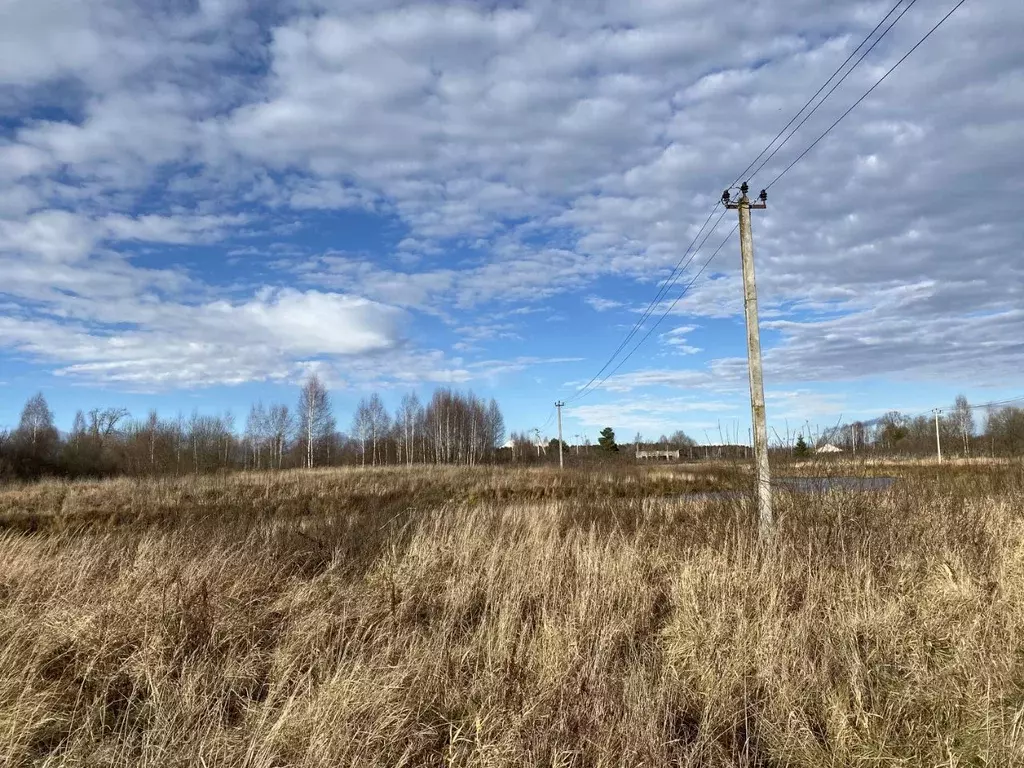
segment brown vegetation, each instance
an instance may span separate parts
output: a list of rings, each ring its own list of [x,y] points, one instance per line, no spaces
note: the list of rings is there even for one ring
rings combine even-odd
[[[779,496],[780,534],[776,544],[760,549],[753,535],[749,503],[736,495],[690,495],[735,477],[736,469],[617,469],[561,474],[549,469],[439,468],[290,472],[182,479],[12,486],[0,494],[0,763],[12,766],[638,766],[1015,765],[1024,761],[1024,536],[1024,467],[1013,465],[909,472],[887,491]]]

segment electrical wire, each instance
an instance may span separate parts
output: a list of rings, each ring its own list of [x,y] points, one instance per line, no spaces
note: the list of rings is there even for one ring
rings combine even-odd
[[[824,90],[832,81],[846,66],[860,50],[882,26],[905,0],[898,0],[895,4],[852,52],[847,58],[830,76],[793,116],[790,120],[738,176],[728,187],[733,188],[779,139]],[[818,105],[819,107],[828,97],[828,93]],[[849,70],[852,71],[858,65],[856,64]]]
[[[640,329],[644,323],[653,313],[658,304],[681,277],[686,268],[691,263],[697,252],[692,249],[694,245],[703,233],[720,204],[717,200],[704,222],[655,297],[647,306],[641,316],[634,325],[598,372],[575,394],[568,398],[567,402],[572,402],[584,395],[589,387],[597,380]],[[689,260],[685,258],[692,251]]]
[[[687,261],[687,256],[713,216],[718,204],[716,204],[662,287],[616,349],[601,368],[568,402],[573,402],[584,397],[604,384],[636,351],[660,324],[699,277],[736,230],[737,225],[670,306],[640,340],[606,376],[601,376],[636,335],[645,321],[652,316],[659,302],[676,283],[718,225],[725,211]],[[795,134],[912,7],[918,0],[911,0],[812,109],[803,118],[778,146],[772,147],[868,42],[902,4],[904,0],[899,0],[846,59],[734,181],[730,189],[770,150],[770,154],[758,165],[753,175],[757,174]],[[815,146],[861,103],[949,18],[967,1],[960,1],[853,104],[764,188],[769,189],[808,154]]]
[[[597,389],[619,370],[650,336],[695,283],[711,262],[718,254],[737,230],[738,222],[689,282],[656,322],[619,363],[595,386],[583,395],[589,394]],[[705,238],[704,242],[713,234],[722,217],[719,218],[715,225]]]
[[[1024,396],[1021,396],[1002,400],[986,402],[973,405],[968,404],[968,410],[974,410],[1005,406],[1020,402],[1024,404]],[[930,408],[918,412],[907,414],[902,414],[906,420],[911,420],[933,414],[937,408],[941,412],[951,412],[955,410],[955,407],[945,406],[946,407]],[[885,417],[881,416],[871,420],[858,422],[863,426],[873,426],[883,421]]]
[[[921,45],[964,4],[967,0],[959,0],[920,40],[891,67],[858,99],[799,155],[764,188],[768,190],[783,177],[798,163],[847,116],[861,103],[909,57]]]
[[[572,402],[585,396],[593,385],[640,330],[657,306],[681,277],[683,272],[695,256],[695,251],[684,266],[684,261],[707,226],[717,207],[716,203],[688,247],[679,260],[655,297],[648,304],[641,315],[604,364],[585,385],[567,400]],[[846,59],[805,103],[769,143],[736,178],[730,188],[734,186],[772,147],[839,74],[897,10],[905,0],[898,0]],[[800,123],[769,156],[765,163],[783,146],[859,64],[891,29],[902,16],[918,0],[910,0],[910,3],[870,46],[864,53]]]
[[[535,428],[538,433],[544,430],[551,423],[554,418],[555,414],[555,409],[553,408],[550,413],[546,421],[539,428]]]
[[[756,176],[793,137],[802,126],[806,123],[831,95],[849,76],[872,50],[882,41],[892,29],[914,5],[918,0],[911,0],[908,4],[873,43],[865,50],[849,70],[840,78],[817,104],[804,117],[789,134],[757,167],[750,176],[748,181]],[[893,10],[901,4],[897,3]]]
[[[998,401],[989,402],[976,405],[970,405],[967,407],[971,410],[1009,405],[1020,402],[1024,402],[1024,396]]]
[[[636,350],[650,334],[650,331],[643,338],[616,366],[611,373],[607,375],[599,382],[595,386],[595,382],[599,378],[600,373],[592,379],[585,387],[580,389],[568,402],[574,402],[584,397],[589,394],[606,381],[610,375],[619,369],[622,365]],[[727,211],[724,207],[722,213],[697,247],[690,259],[690,263],[709,238],[714,232]],[[602,368],[602,372],[614,361],[611,358]]]

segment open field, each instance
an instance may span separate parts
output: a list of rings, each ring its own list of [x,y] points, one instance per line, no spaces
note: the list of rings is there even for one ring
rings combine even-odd
[[[747,499],[704,491],[742,487],[746,470],[735,466],[620,468],[567,472],[494,468],[342,470],[92,483],[48,483],[0,488],[0,766],[807,766],[1008,766],[1024,764],[1024,464],[966,466],[878,465],[851,470],[899,476],[888,490],[778,496],[780,532],[774,544],[758,546]]]

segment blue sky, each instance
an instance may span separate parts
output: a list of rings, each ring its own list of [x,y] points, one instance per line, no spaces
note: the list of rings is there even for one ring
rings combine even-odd
[[[252,401],[294,403],[300,378],[313,369],[328,382],[343,429],[358,399],[377,389],[394,406],[403,393],[448,384],[500,400],[510,430],[547,426],[554,399],[566,399],[565,433],[595,436],[607,424],[626,436],[686,430],[698,439],[745,433],[749,425],[738,243],[733,237],[629,361],[584,398],[577,396],[648,306],[726,187],[887,11],[890,3],[793,0],[732,6],[697,0],[490,3],[197,0],[191,3],[54,0],[16,0],[5,4],[0,49],[0,425],[13,425],[26,397],[42,389],[65,427],[79,408],[124,404],[136,414],[234,410],[240,425]],[[1024,189],[1024,57],[1019,44],[1024,8],[1017,0],[971,0],[777,186],[754,222],[769,420],[777,430],[949,404],[960,391],[977,403],[1024,393],[1024,226],[1018,212]],[[878,47],[751,183],[756,191],[788,163],[945,13],[948,4],[920,3],[911,8]],[[733,226],[726,217],[683,275],[686,285]],[[652,317],[659,318],[680,292],[676,286]]]

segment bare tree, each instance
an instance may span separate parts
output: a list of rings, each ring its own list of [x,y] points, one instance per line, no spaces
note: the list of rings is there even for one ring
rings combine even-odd
[[[268,433],[272,441],[272,460],[276,459],[277,468],[281,469],[283,465],[283,457],[288,435],[292,430],[292,416],[287,405],[276,404],[271,406],[267,418]]]
[[[26,403],[21,414],[17,433],[21,440],[27,443],[34,450],[40,447],[56,435],[53,419],[53,415],[43,394],[40,392],[30,398]]]
[[[86,435],[86,424],[84,415],[82,411],[78,410],[75,416],[71,432],[69,438],[70,442],[76,449],[80,447],[82,442]]]
[[[222,467],[229,467],[231,464],[232,455],[235,445],[235,417],[233,412],[229,409],[224,412],[220,418],[221,432],[220,438],[223,449],[222,458]]]
[[[371,431],[371,419],[368,402],[365,398],[359,402],[353,416],[352,433],[360,445],[361,463],[364,467],[366,463],[366,443]]]
[[[495,451],[501,447],[504,443],[506,430],[504,418],[496,400],[492,398],[489,403],[486,415],[486,423],[487,449],[489,453]]]
[[[973,412],[965,395],[961,394],[956,397],[953,409],[949,416],[951,425],[961,440],[963,455],[967,457],[970,453],[970,440],[974,433],[975,428]]]
[[[399,431],[399,436],[402,442],[406,464],[410,466],[415,462],[415,444],[417,432],[423,417],[423,409],[416,394],[411,392],[403,397],[400,408],[396,417],[396,427]]]
[[[378,445],[386,434],[389,428],[390,419],[382,400],[377,393],[373,393],[367,403],[368,422],[372,447],[372,462],[375,467],[380,460],[378,453]]]
[[[151,410],[148,415],[146,426],[146,434],[148,445],[149,460],[151,473],[156,471],[156,446],[159,429],[159,421],[157,411]]]
[[[181,464],[183,449],[185,442],[185,422],[183,414],[179,411],[176,416],[174,421],[171,426],[171,433],[172,443],[174,447],[175,461],[175,474],[180,476],[181,470]]]
[[[667,443],[674,448],[689,448],[694,446],[697,444],[695,440],[691,438],[682,430],[677,430],[668,437]]]
[[[262,453],[267,444],[269,428],[267,413],[261,401],[251,406],[246,422],[245,433],[245,440],[252,459],[252,467],[258,471],[261,467]]]
[[[305,443],[305,467],[312,468],[315,462],[317,444],[329,436],[334,429],[334,423],[328,394],[322,382],[315,373],[311,373],[302,388],[298,404],[298,415],[302,438]]]
[[[126,408],[108,408],[102,409],[94,408],[89,411],[89,432],[102,443],[108,438],[116,433],[119,422],[130,414]]]
[[[423,421],[426,444],[423,458],[430,458],[437,463],[453,463],[474,464],[481,460],[492,456],[504,434],[504,420],[495,402],[491,407],[472,393],[462,394],[444,388],[435,391],[424,412]]]
[[[1024,408],[1007,406],[1000,408],[992,408],[988,410],[985,427],[985,438],[993,455],[1000,455],[1019,456],[1024,455]]]

